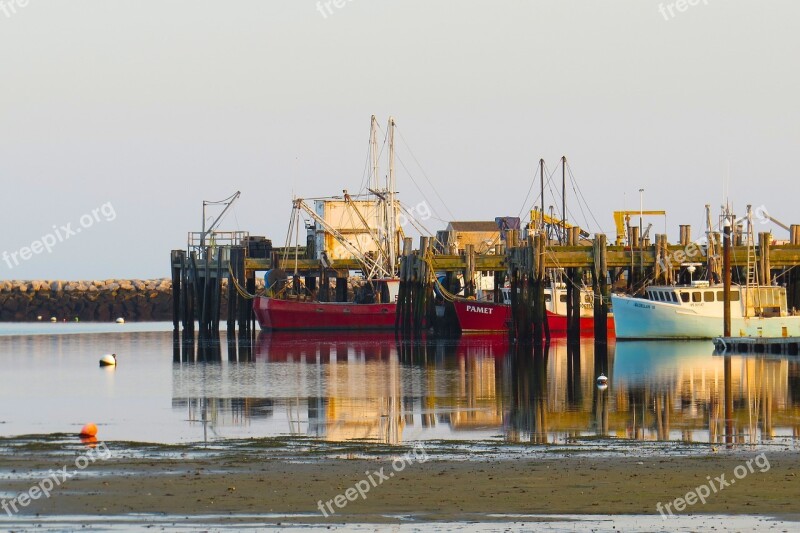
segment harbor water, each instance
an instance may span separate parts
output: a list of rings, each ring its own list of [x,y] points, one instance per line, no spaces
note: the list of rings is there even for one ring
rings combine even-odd
[[[800,362],[794,359],[733,356],[727,377],[724,358],[713,354],[711,342],[617,342],[604,354],[595,354],[591,340],[584,341],[577,354],[557,339],[542,353],[521,350],[503,336],[465,336],[458,339],[396,340],[393,333],[343,334],[257,334],[254,342],[237,346],[226,342],[174,358],[175,348],[170,323],[88,324],[0,324],[0,437],[34,434],[75,433],[87,422],[97,423],[101,439],[162,443],[223,442],[227,439],[288,436],[334,441],[405,443],[417,441],[478,441],[561,445],[601,438],[640,442],[725,443],[725,380],[729,379],[733,411],[729,421],[733,430],[729,444],[797,446],[798,439],[797,411],[800,404]],[[117,354],[117,367],[99,368],[98,359],[107,352]],[[608,376],[608,388],[596,385],[601,372]]]

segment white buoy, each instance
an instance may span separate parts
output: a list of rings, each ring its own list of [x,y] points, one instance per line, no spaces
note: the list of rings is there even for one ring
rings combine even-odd
[[[55,317],[51,317],[50,322],[54,323],[57,322],[57,318]]]
[[[114,354],[107,354],[103,356],[102,356],[99,362],[100,367],[109,366],[116,366],[116,355]]]
[[[116,319],[116,323],[119,324],[124,324],[125,322],[124,318],[120,317]]]
[[[38,315],[37,318],[38,321],[41,321],[43,319],[42,315]]]
[[[598,390],[603,390],[607,389],[608,385],[608,378],[603,374],[605,373],[601,373],[601,375],[597,378],[596,382]]]

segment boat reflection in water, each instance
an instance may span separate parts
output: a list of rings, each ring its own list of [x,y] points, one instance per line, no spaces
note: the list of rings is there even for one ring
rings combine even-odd
[[[206,424],[217,437],[299,435],[335,441],[362,439],[389,444],[426,439],[486,440],[558,444],[583,436],[604,436],[645,440],[669,440],[725,442],[725,359],[711,355],[712,346],[705,342],[620,342],[607,353],[595,354],[592,340],[584,340],[576,352],[561,339],[540,352],[510,344],[505,335],[467,336],[455,340],[399,341],[392,332],[352,333],[261,333],[252,351],[244,358],[229,354],[228,360],[214,363],[176,363],[173,367],[173,409],[190,409],[190,419]],[[732,357],[730,373],[731,439],[744,444],[778,437],[797,438],[800,397],[800,367],[796,361]],[[608,378],[608,388],[598,387],[596,379],[603,372]]]

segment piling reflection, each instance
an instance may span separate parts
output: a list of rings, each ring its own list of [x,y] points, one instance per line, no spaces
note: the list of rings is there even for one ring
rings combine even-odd
[[[173,408],[188,410],[191,423],[203,423],[211,437],[242,433],[241,427],[258,436],[294,434],[336,441],[360,439],[391,444],[421,439],[503,439],[512,443],[561,444],[576,438],[594,436],[644,440],[679,440],[736,445],[758,443],[778,438],[797,439],[800,401],[800,365],[795,360],[731,357],[727,382],[729,389],[729,412],[726,416],[726,377],[724,357],[713,356],[710,342],[621,342],[607,350],[597,350],[589,338],[575,351],[560,339],[539,348],[510,344],[505,336],[466,336],[459,339],[398,340],[393,333],[309,334],[261,334],[255,344],[226,342],[227,356],[223,361],[221,345],[198,347],[194,358],[173,364]],[[597,386],[600,373],[608,377],[608,386]]]

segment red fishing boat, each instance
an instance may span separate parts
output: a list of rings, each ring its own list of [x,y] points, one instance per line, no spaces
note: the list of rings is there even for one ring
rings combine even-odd
[[[262,329],[273,330],[388,330],[395,328],[396,304],[393,297],[391,303],[326,302],[290,300],[268,297],[255,297],[253,307],[257,319]],[[396,294],[397,280],[383,280],[389,287],[389,295]]]
[[[481,301],[462,298],[453,299],[453,303],[462,333],[509,332],[511,322],[510,288],[501,288],[502,302]],[[550,287],[545,289],[545,302],[547,306],[546,312],[550,333],[556,335],[565,334],[567,330],[566,303],[566,288],[563,283],[557,283]],[[580,327],[582,335],[590,336],[594,334],[593,293],[590,289],[581,289]],[[610,334],[614,334],[614,322],[613,317],[610,313],[607,320],[607,328]]]
[[[370,149],[373,162],[369,195],[351,195],[344,189],[343,196],[314,199],[313,207],[301,198],[295,198],[288,236],[299,237],[299,228],[305,225],[307,233],[305,243],[312,242],[320,268],[311,278],[320,277],[306,288],[302,280],[309,277],[309,271],[302,273],[296,268],[290,279],[280,267],[266,273],[267,295],[254,298],[253,309],[262,330],[389,330],[395,327],[396,305],[399,282],[397,275],[397,252],[403,233],[400,217],[401,207],[396,197],[394,177],[394,118],[389,119],[389,170],[384,188],[379,179],[379,158],[381,151],[377,144],[378,120],[373,116],[371,122]],[[337,277],[337,301],[331,301],[326,272],[334,260],[356,261],[360,268],[350,270],[345,291],[338,284],[343,278]],[[280,265],[291,265],[287,252]],[[287,239],[285,250],[292,249]],[[294,245],[297,258],[299,242]],[[312,219],[304,224],[302,218]]]

